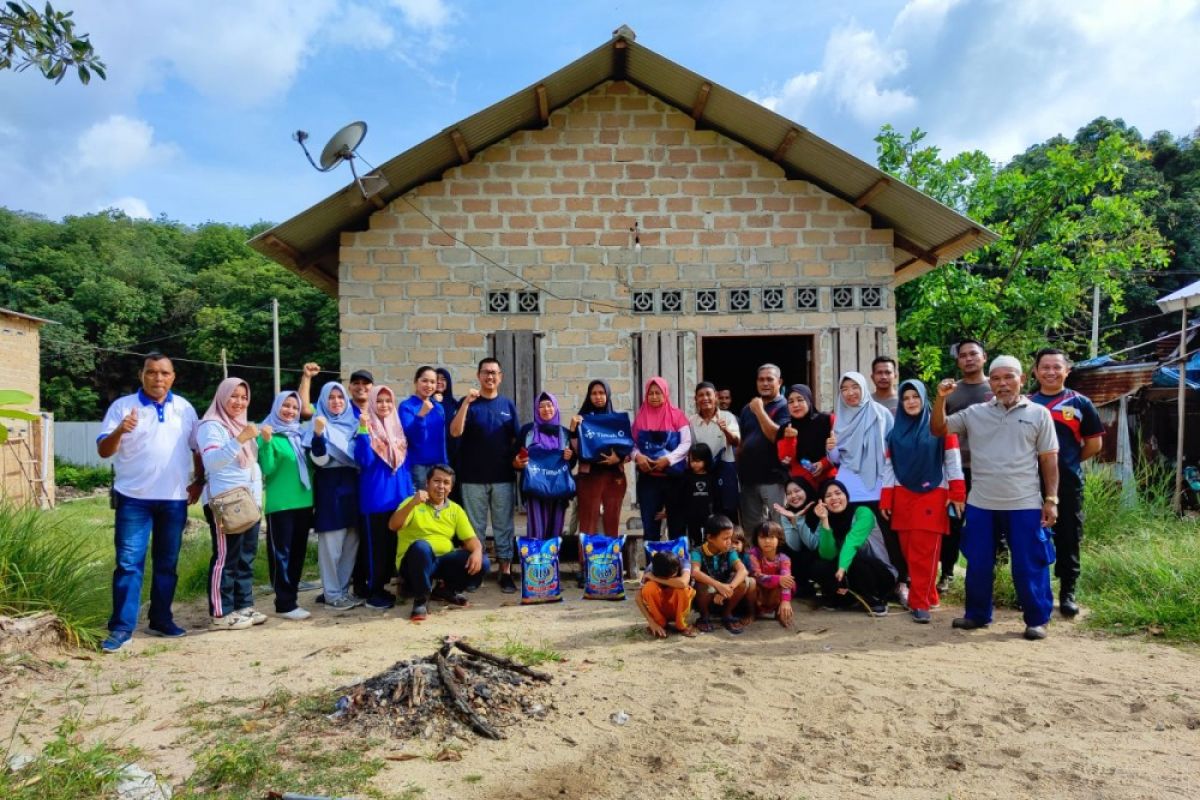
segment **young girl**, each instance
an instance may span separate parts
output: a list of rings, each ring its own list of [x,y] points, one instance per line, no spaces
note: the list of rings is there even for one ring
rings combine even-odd
[[[791,604],[792,592],[796,585],[789,557],[779,549],[783,534],[782,526],[772,521],[763,521],[755,532],[756,544],[750,551],[751,573],[756,585],[757,616],[764,618],[775,618],[785,627],[791,627],[793,611]]]
[[[865,505],[852,505],[845,485],[835,480],[826,484],[814,512],[819,522],[816,534],[819,560],[814,564],[813,577],[820,586],[825,604],[837,607],[854,607],[852,592],[862,598],[874,616],[887,615],[887,600],[895,583],[896,571],[890,563],[873,512]]]
[[[360,507],[368,566],[367,607],[378,610],[394,608],[396,597],[385,588],[395,575],[397,548],[397,534],[388,527],[388,519],[401,502],[414,494],[410,474],[404,467],[407,451],[407,443],[396,410],[395,395],[388,387],[380,385],[370,389],[367,408],[362,413],[353,449],[355,461],[360,466]]]
[[[714,513],[717,500],[715,477],[709,470],[712,459],[712,453],[708,444],[700,443],[692,446],[688,454],[688,470],[682,481],[683,502],[686,508],[687,533],[691,547],[698,547],[704,540],[703,527],[706,520]]]
[[[570,445],[571,431],[561,425],[559,408],[555,395],[542,391],[535,400],[534,413],[535,421],[522,427],[517,438],[522,448],[513,461],[513,467],[522,471],[528,466],[528,451],[536,450],[560,452],[566,462],[571,463],[575,455]],[[551,499],[526,495],[527,519],[527,537],[542,540],[561,536],[566,508],[571,498]]]
[[[965,505],[966,493],[956,435],[937,437],[931,433],[929,424],[931,413],[925,386],[918,380],[907,380],[900,385],[900,404],[895,425],[889,437],[880,510],[898,534],[912,581],[908,602],[915,623],[931,622],[930,609],[939,604],[936,580],[942,537],[949,533],[950,525],[948,510],[952,508],[961,516]]]
[[[265,509],[274,567],[272,574],[276,613],[290,620],[304,620],[312,615],[298,604],[298,588],[304,564],[309,532],[312,526],[313,484],[311,471],[303,444],[304,432],[300,423],[301,400],[297,391],[287,389],[276,396],[269,414],[262,423],[258,440],[258,462],[263,475],[266,500]]]

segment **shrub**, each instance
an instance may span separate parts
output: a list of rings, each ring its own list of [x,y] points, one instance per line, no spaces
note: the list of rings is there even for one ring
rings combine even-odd
[[[55,483],[60,486],[71,486],[83,492],[90,492],[101,487],[112,486],[112,472],[110,467],[94,467],[74,464],[55,457]]]

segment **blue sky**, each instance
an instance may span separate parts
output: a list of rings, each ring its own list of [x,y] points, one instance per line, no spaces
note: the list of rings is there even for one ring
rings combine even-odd
[[[903,130],[920,125],[948,154],[979,147],[1000,162],[1058,132],[1067,135],[1097,116],[1121,117],[1147,135],[1162,128],[1183,136],[1200,126],[1200,0],[1130,2],[1126,0],[862,0],[858,2],[509,2],[462,0],[209,0],[185,3],[160,0],[62,0],[108,65],[109,79],[83,87],[69,79],[56,86],[31,73],[0,73],[0,205],[56,218],[116,206],[135,216],[165,216],[188,223],[282,221],[336,190],[350,179],[346,171],[321,175],[310,168],[290,134],[304,128],[317,149],[343,123],[362,118],[371,128],[359,152],[377,165],[462,118],[537,81],[602,43],[623,22],[637,31],[638,42],[733,90],[764,103],[863,159],[874,161],[874,135],[885,121]]]

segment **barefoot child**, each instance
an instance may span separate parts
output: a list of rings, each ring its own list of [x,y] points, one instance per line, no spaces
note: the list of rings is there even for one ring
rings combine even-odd
[[[756,531],[756,544],[750,551],[751,571],[756,587],[756,603],[758,616],[764,618],[776,618],[783,627],[790,627],[793,617],[791,598],[796,582],[791,572],[790,558],[779,549],[783,532],[780,524],[770,521],[763,521]]]
[[[646,619],[649,632],[659,639],[667,636],[666,626],[671,623],[683,636],[694,637],[697,631],[688,624],[687,619],[695,592],[691,585],[691,569],[683,567],[673,553],[659,551],[652,557],[650,567],[643,575],[641,589],[635,599],[638,607]]]
[[[701,616],[696,627],[702,632],[711,632],[713,628],[710,617],[714,607],[720,612],[723,625],[731,634],[739,635],[753,619],[756,600],[754,586],[743,563],[732,546],[734,524],[724,515],[714,515],[706,521],[704,528],[705,542],[691,551],[693,579],[697,585],[696,606]],[[739,607],[744,607],[744,619],[738,620],[737,614]]]

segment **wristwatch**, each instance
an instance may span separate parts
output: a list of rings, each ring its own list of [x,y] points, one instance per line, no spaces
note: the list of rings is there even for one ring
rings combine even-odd
[[[1044,497],[1044,503],[1052,503],[1056,505],[1060,504],[1058,496],[1049,495]]]

